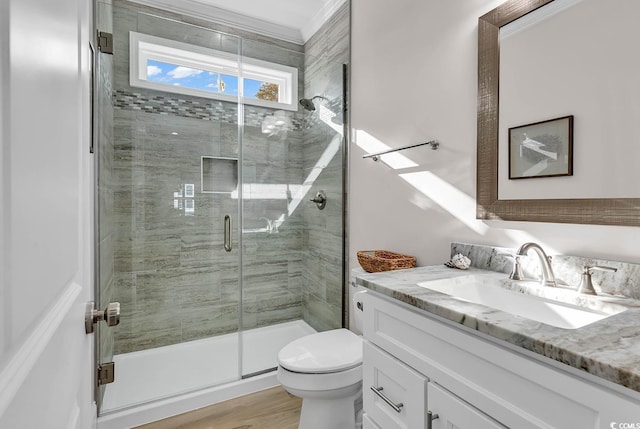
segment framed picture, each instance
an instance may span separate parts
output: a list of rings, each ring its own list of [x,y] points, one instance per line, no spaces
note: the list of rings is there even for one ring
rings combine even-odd
[[[571,176],[573,172],[573,115],[510,128],[508,132],[509,138],[509,179],[519,179],[564,176]]]

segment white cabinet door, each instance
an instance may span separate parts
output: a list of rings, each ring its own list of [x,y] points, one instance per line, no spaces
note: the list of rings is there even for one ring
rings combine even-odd
[[[95,425],[95,412],[92,403],[92,337],[85,334],[84,321],[85,303],[91,299],[91,176],[89,147],[90,7],[90,0],[1,0],[0,5],[0,343],[0,428],[13,429],[49,428],[54,429],[88,429]]]
[[[369,342],[365,340],[363,352],[363,396],[364,408],[369,418],[383,429],[424,429],[426,422],[425,398],[427,381],[425,377]]]
[[[506,427],[491,418],[477,409],[441,387],[432,381],[428,386],[428,409],[432,414],[436,418],[432,420],[432,429],[505,429]]]

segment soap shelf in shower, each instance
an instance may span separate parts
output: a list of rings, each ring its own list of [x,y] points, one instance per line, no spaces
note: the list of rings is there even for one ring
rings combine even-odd
[[[431,141],[415,144],[397,148],[391,149],[385,151],[364,155],[363,158],[370,158],[374,161],[378,161],[380,156],[383,155],[395,152],[413,148],[422,146],[426,145],[430,145],[432,150],[437,150],[440,144],[437,140],[431,140]]]
[[[205,156],[201,156],[201,189],[203,193],[229,193],[235,191],[238,185],[238,159],[234,158]]]

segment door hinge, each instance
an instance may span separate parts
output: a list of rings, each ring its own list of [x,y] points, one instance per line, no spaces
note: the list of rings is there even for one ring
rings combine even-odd
[[[103,385],[113,383],[115,378],[115,366],[114,362],[109,362],[107,363],[103,363],[99,365],[97,369],[97,379],[98,385]]]
[[[102,32],[98,32],[98,48],[100,52],[107,54],[113,54],[113,35],[110,33]]]

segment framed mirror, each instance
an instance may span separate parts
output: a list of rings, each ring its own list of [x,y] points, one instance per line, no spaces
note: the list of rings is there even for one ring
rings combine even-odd
[[[564,0],[510,0],[479,18],[478,73],[477,188],[477,219],[613,225],[640,226],[640,194],[617,192],[617,186],[604,184],[596,195],[580,195],[583,189],[590,188],[590,184],[581,181],[579,174],[584,178],[607,169],[580,161],[589,147],[583,142],[594,133],[578,132],[575,136],[575,176],[550,179],[572,181],[564,195],[553,195],[557,187],[549,178],[526,179],[528,187],[536,189],[537,194],[533,197],[525,191],[520,195],[518,186],[526,180],[509,183],[502,178],[501,169],[508,165],[501,139],[502,130],[517,125],[536,122],[573,114],[573,108],[565,108],[562,114],[556,114],[550,109],[548,117],[539,117],[513,124],[501,124],[499,105],[505,101],[509,88],[501,88],[501,80],[506,81],[506,73],[501,78],[501,31],[527,15],[538,13],[554,1],[559,3]],[[635,146],[640,146],[627,138],[619,139],[617,130],[606,137],[621,140],[619,144],[634,145],[615,152],[618,158],[635,158]],[[638,183],[636,169],[617,169],[613,167],[603,175],[623,174],[619,170],[625,170],[625,176],[619,180],[634,184]],[[543,74],[550,75],[566,68],[551,62],[552,68],[539,62],[531,64]],[[585,114],[576,114],[576,125],[582,126],[594,119]],[[505,183],[513,188],[508,193],[498,188]],[[612,14],[615,6],[607,2],[601,2]],[[614,92],[611,98],[601,100],[593,95],[601,105],[616,97]],[[601,150],[605,151],[610,140],[602,139]],[[614,111],[617,107],[606,107],[601,110]],[[632,123],[622,122],[627,127],[637,127]],[[570,34],[573,28],[564,28],[565,34]],[[512,112],[514,106],[510,103],[508,111]],[[597,28],[592,22],[590,30]],[[591,45],[590,55],[595,51]],[[555,108],[557,103],[548,103]],[[627,92],[636,93],[633,88]],[[616,165],[613,160],[609,166]],[[572,4],[581,2],[573,0]]]

